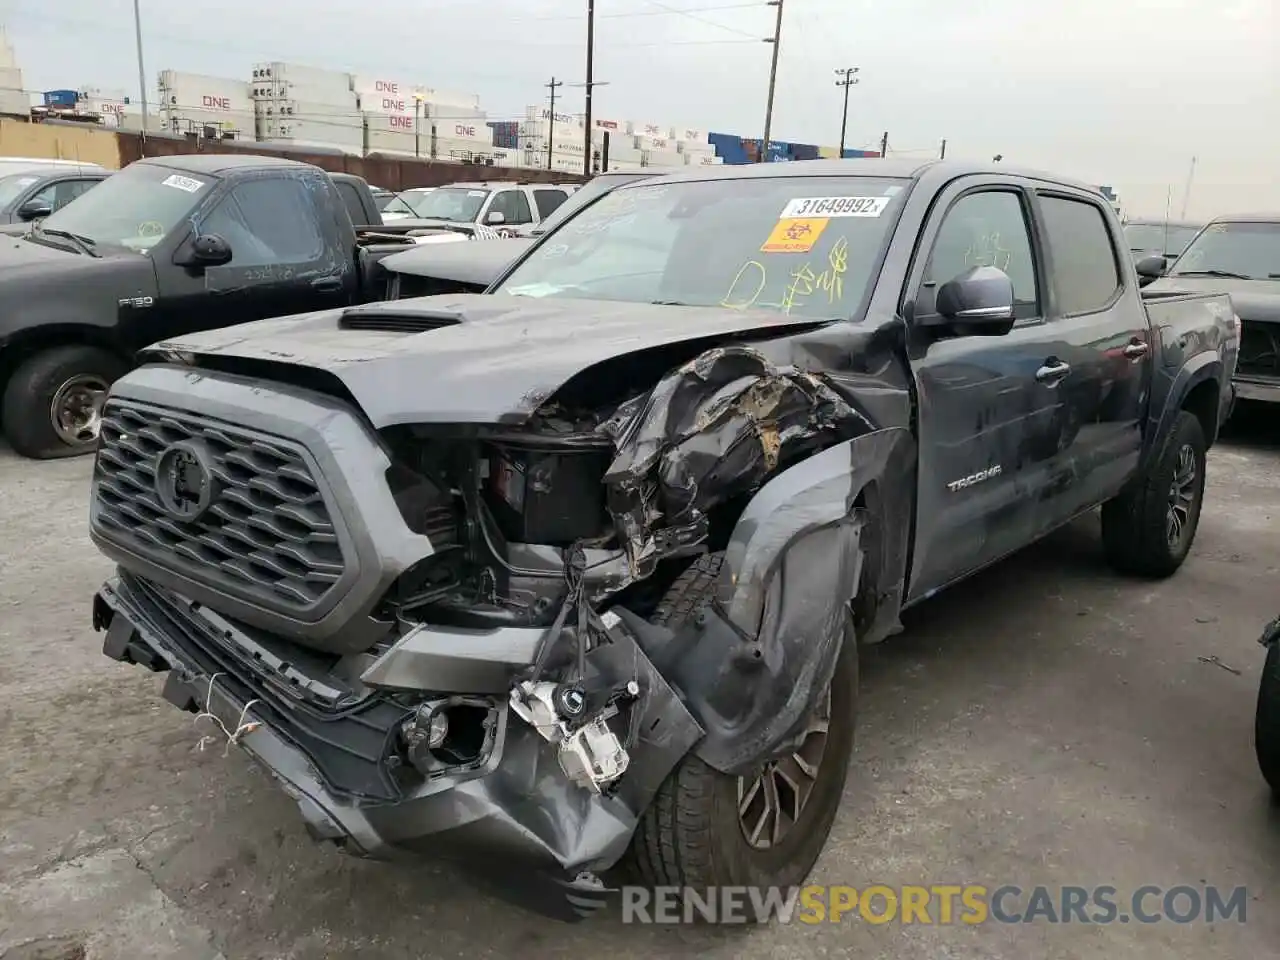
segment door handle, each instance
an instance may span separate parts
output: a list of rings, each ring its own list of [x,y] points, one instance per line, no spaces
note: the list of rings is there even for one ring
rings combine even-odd
[[[1068,374],[1071,369],[1070,364],[1051,358],[1035,372],[1035,378],[1040,382],[1054,385]]]
[[[1147,356],[1150,352],[1150,345],[1143,341],[1134,340],[1124,348],[1122,352],[1124,356],[1132,360],[1137,360]]]
[[[342,290],[342,281],[337,278],[319,278],[311,282],[311,287],[318,292],[336,292]]]

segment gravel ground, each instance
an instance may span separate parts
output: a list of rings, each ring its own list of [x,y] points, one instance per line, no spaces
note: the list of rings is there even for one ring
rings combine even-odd
[[[1255,641],[1264,622],[1280,611],[1280,431],[1256,414],[1211,454],[1209,492],[1194,553],[1177,577],[1157,584],[1118,580],[1103,565],[1092,517],[911,613],[905,634],[865,654],[858,753],[840,818],[813,881],[858,886],[948,883],[1115,885],[1123,895],[1144,884],[1247,886],[1246,923],[943,926],[843,923],[725,929],[625,927],[611,916],[569,927],[513,910],[476,891],[443,866],[392,866],[354,861],[308,841],[289,801],[240,754],[197,749],[200,730],[161,700],[155,676],[105,660],[89,623],[90,598],[109,568],[85,536],[87,460],[32,464],[0,455],[0,960],[415,957],[547,957],[606,953],[616,960],[664,955],[702,958],[845,956],[911,958],[1258,958],[1277,955],[1280,921],[1269,911],[1280,870],[1280,817],[1267,798],[1252,755],[1252,719],[1262,654]]]

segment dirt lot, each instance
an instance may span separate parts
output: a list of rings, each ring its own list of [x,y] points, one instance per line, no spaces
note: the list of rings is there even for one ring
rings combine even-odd
[[[308,841],[290,803],[239,753],[196,749],[202,730],[159,698],[156,677],[105,660],[89,623],[89,598],[109,568],[86,539],[86,460],[35,464],[0,456],[0,960],[415,957],[693,956],[714,958],[842,956],[912,958],[1257,958],[1276,955],[1280,923],[1273,909],[1280,876],[1280,816],[1269,804],[1252,756],[1252,716],[1262,654],[1254,639],[1280,607],[1280,430],[1255,417],[1212,453],[1208,499],[1193,555],[1178,577],[1157,585],[1115,579],[1102,564],[1092,518],[914,612],[906,634],[866,654],[859,748],[843,812],[813,881],[854,886],[955,883],[1115,885],[1123,896],[1144,884],[1246,886],[1249,894],[1245,924],[872,926],[852,917],[837,925],[720,929],[624,927],[613,917],[569,927],[517,912],[475,891],[444,868],[391,866],[352,861]],[[1235,672],[1197,658],[1215,655]]]

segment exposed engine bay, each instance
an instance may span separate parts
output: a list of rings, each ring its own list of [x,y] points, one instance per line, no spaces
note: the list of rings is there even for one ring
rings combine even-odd
[[[742,502],[776,471],[820,449],[869,431],[871,425],[817,376],[777,369],[753,348],[733,346],[711,350],[667,375],[655,387],[590,410],[549,404],[519,432],[485,428],[465,437],[440,428],[408,427],[383,431],[395,457],[387,478],[406,524],[436,544],[437,552],[402,576],[379,614],[387,619],[469,628],[510,626],[546,628],[532,671],[509,690],[512,711],[558,749],[563,769],[572,782],[599,793],[625,774],[629,759],[622,740],[609,725],[640,692],[633,679],[605,688],[592,687],[585,664],[591,651],[608,640],[616,602],[642,616],[678,569],[680,559],[724,547],[730,524]]]

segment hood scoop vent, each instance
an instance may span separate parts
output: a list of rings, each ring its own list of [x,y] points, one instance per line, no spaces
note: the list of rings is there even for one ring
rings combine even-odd
[[[371,304],[345,309],[339,321],[339,329],[366,331],[384,331],[410,334],[462,324],[463,315],[452,311],[405,308],[388,309],[385,304]]]

